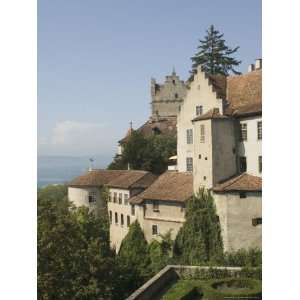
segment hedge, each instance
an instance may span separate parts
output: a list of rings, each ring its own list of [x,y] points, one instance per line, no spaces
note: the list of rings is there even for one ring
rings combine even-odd
[[[172,287],[167,292],[163,297],[162,300],[191,300],[195,299],[196,296],[202,296],[202,291],[197,288],[199,284],[199,281],[195,280],[180,280]]]
[[[202,282],[200,286],[203,291],[205,299],[210,300],[223,300],[227,297],[247,297],[257,299],[261,299],[262,293],[261,281],[253,279],[245,278],[226,278],[228,279],[215,280],[211,280],[204,282]],[[240,283],[242,287],[250,287],[250,289],[240,290],[220,290],[214,287],[220,284],[225,283],[231,283],[237,282]]]

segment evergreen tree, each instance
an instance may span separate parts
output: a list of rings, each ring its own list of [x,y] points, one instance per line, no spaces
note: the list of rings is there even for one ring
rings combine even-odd
[[[199,40],[200,44],[198,47],[198,52],[191,59],[193,63],[192,66],[192,73],[194,73],[200,64],[205,72],[212,75],[219,74],[223,75],[228,76],[231,72],[235,74],[242,74],[233,68],[237,66],[242,62],[238,60],[231,56],[240,48],[236,47],[232,49],[225,44],[225,40],[223,38],[224,34],[220,34],[218,30],[217,31],[212,24],[207,31],[206,30],[207,34],[203,40]]]
[[[174,255],[180,263],[189,264],[201,264],[211,262],[219,262],[223,256],[223,248],[220,225],[217,216],[213,198],[208,190],[201,189],[198,193],[191,198],[187,203],[186,216],[186,221],[183,226],[179,231],[175,240],[174,249]]]
[[[133,282],[134,282],[136,288],[141,285],[151,277],[151,273],[149,268],[150,260],[147,241],[146,240],[143,232],[137,220],[130,225],[129,231],[126,236],[123,240],[118,255],[123,264],[126,268],[131,269],[131,273],[134,278]]]
[[[149,252],[151,264],[150,265],[151,271],[155,274],[165,267],[166,265],[171,264],[172,255],[173,247],[173,243],[174,243],[171,237],[171,231],[163,235],[160,235],[161,239],[160,241],[154,240],[149,244]]]

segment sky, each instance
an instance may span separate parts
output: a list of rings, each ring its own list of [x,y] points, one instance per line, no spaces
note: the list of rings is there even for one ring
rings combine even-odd
[[[261,56],[261,1],[221,0],[202,1],[198,0],[71,0],[38,0],[38,155],[97,156],[113,157],[116,151],[117,143],[126,133],[132,120],[134,129],[143,124],[150,115],[150,78],[154,78],[159,82],[163,82],[166,75],[170,74],[174,65],[177,74],[184,80],[187,80],[191,65],[190,57],[195,54],[199,39],[204,37],[206,29],[212,24],[221,32],[229,47],[241,46],[235,57],[243,61],[238,70],[246,73],[248,65]]]

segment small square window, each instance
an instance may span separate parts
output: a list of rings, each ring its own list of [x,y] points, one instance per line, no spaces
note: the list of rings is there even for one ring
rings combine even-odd
[[[156,225],[152,225],[152,235],[158,235],[158,226]]]
[[[252,219],[252,225],[255,226],[263,224],[262,223],[262,218],[260,217],[261,218],[256,218]]]
[[[240,192],[239,197],[242,198],[246,198],[247,196],[245,192]]]

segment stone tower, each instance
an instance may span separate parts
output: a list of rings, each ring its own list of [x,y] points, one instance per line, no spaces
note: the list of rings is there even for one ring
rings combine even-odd
[[[177,76],[174,68],[172,74],[166,77],[164,84],[158,84],[155,79],[151,79],[151,99],[152,119],[163,117],[163,118],[168,117],[176,117],[179,111],[179,106],[183,103],[187,88],[184,81],[180,80],[179,76]]]

